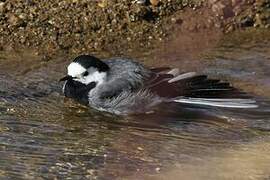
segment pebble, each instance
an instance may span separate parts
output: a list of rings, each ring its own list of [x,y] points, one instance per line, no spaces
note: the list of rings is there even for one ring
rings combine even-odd
[[[4,13],[5,8],[4,7],[5,3],[4,2],[0,2],[0,13]]]
[[[104,8],[108,5],[108,1],[106,0],[101,0],[98,4],[99,7]]]
[[[131,3],[144,4],[146,3],[146,0],[136,0]]]
[[[175,23],[176,22],[176,18],[171,18],[172,23]]]
[[[15,113],[16,112],[14,108],[7,108],[7,112],[11,113]]]
[[[9,16],[8,23],[9,21],[10,25],[14,26],[18,24],[19,20],[20,19],[16,16],[14,15],[10,15],[12,16]]]
[[[150,0],[151,5],[156,6],[159,4],[159,0]]]

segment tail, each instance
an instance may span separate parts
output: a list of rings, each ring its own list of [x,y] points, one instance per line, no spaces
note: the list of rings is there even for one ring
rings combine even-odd
[[[185,84],[188,84],[185,96],[177,97],[172,101],[179,103],[192,104],[211,106],[217,107],[236,108],[257,108],[258,106],[255,101],[249,96],[245,93],[233,87],[228,83],[220,82],[220,80],[216,80],[208,79],[207,76],[197,76],[190,73],[179,75],[170,80],[169,83],[174,82],[179,83],[179,81],[185,79]]]
[[[213,106],[217,107],[236,108],[257,108],[258,106],[251,96],[231,86],[229,83],[214,79],[210,79],[203,75],[196,75],[196,73],[192,72],[180,74],[178,69],[173,69],[166,73],[157,73],[159,78],[155,83],[152,83],[150,87],[152,91],[159,95],[161,97],[169,98],[171,102],[183,103],[188,104]]]
[[[211,98],[199,98],[183,97],[178,98],[180,99],[176,99],[172,101],[179,103],[192,104],[203,105],[219,107],[234,108],[257,108],[258,106],[256,103],[256,101],[251,99],[229,99]]]

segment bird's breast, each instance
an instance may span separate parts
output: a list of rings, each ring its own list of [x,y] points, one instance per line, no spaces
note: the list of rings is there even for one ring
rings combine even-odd
[[[80,82],[72,80],[67,80],[65,84],[63,90],[65,96],[71,98],[72,98],[78,101],[83,104],[88,104],[88,95],[91,90],[96,87],[96,83],[94,82],[92,82],[86,85]]]

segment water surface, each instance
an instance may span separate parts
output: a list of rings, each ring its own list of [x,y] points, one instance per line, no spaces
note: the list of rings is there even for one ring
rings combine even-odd
[[[259,105],[259,109],[237,110],[181,105],[163,105],[157,108],[153,114],[122,117],[94,110],[63,97],[58,79],[64,75],[68,57],[64,56],[57,57],[50,61],[26,51],[17,53],[1,52],[0,57],[0,173],[1,179],[120,179],[177,179],[181,178],[186,179],[266,179],[270,177],[270,147],[269,143],[270,135],[270,81],[269,44],[259,44],[246,48],[225,45],[213,50],[211,56],[203,57],[201,61],[205,63],[202,72],[214,77],[232,81],[235,86],[244,89],[256,97]],[[146,62],[151,62],[151,54],[136,55]]]

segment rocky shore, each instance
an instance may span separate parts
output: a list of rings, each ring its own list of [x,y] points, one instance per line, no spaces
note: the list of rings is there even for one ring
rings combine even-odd
[[[46,1],[38,0],[0,0],[0,49],[11,49],[26,48],[35,49],[41,53],[51,53],[61,51],[67,51],[73,53],[78,53],[103,50],[112,51],[117,54],[124,50],[152,47],[167,39],[171,38],[176,26],[178,28],[184,28],[188,31],[198,31],[201,29],[210,29],[214,28],[218,29],[224,33],[230,32],[236,29],[249,27],[260,28],[269,28],[270,24],[270,0],[175,0],[65,0],[50,0]],[[203,18],[201,23],[191,21],[197,17]],[[182,24],[191,24],[187,26],[181,27]]]

